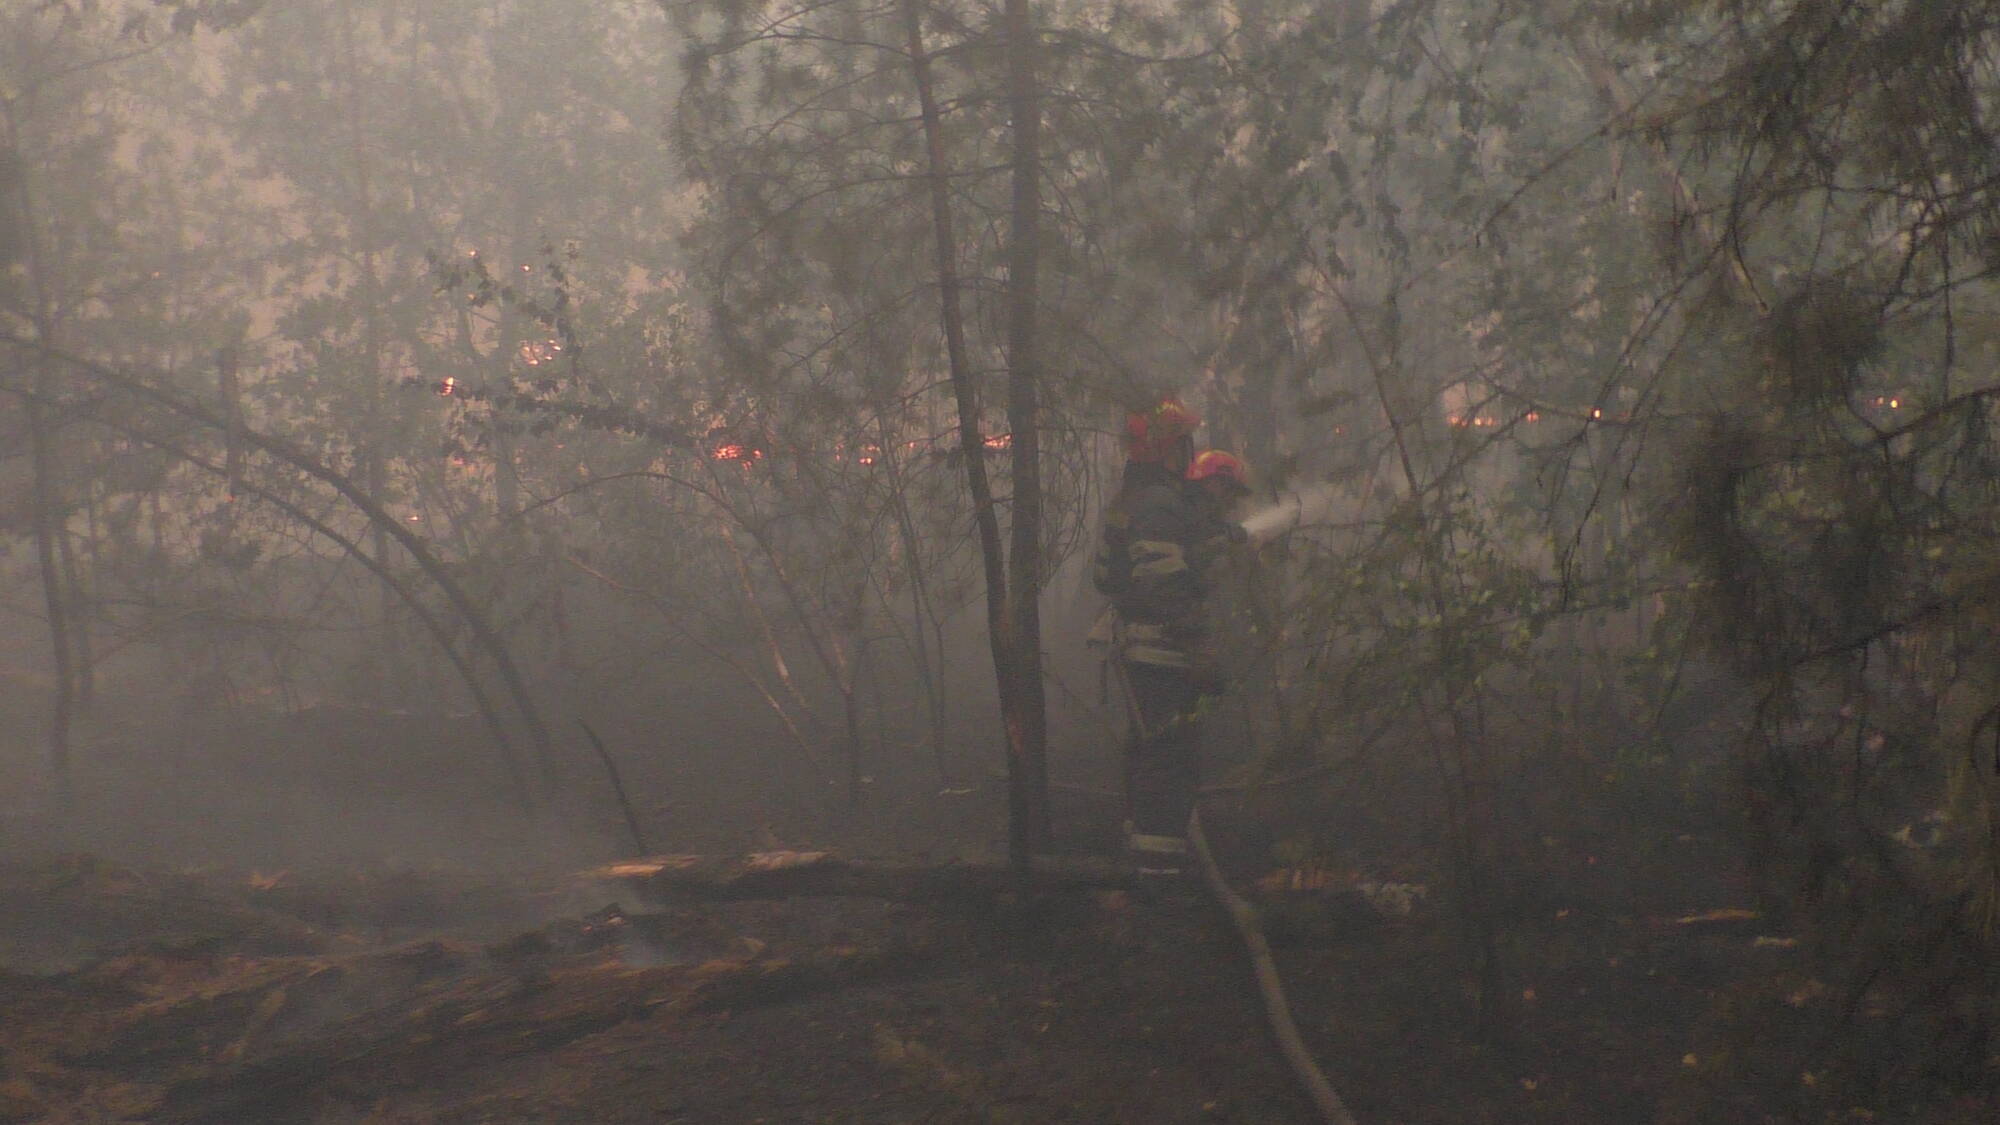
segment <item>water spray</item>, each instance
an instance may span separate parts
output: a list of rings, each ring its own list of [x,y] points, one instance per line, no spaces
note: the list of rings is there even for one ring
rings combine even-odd
[[[1323,519],[1330,514],[1341,490],[1329,482],[1281,492],[1276,502],[1259,509],[1241,521],[1241,525],[1253,543],[1265,543],[1303,524]]]

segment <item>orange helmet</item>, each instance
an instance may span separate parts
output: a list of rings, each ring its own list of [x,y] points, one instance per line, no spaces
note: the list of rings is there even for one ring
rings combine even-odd
[[[1203,420],[1176,396],[1168,395],[1149,408],[1127,414],[1126,422],[1127,455],[1133,461],[1158,461],[1164,459],[1176,443],[1191,436]]]
[[[1236,488],[1246,492],[1250,490],[1248,467],[1242,459],[1230,452],[1217,449],[1210,449],[1202,452],[1192,459],[1185,474],[1188,481],[1195,482],[1211,479],[1226,481]]]

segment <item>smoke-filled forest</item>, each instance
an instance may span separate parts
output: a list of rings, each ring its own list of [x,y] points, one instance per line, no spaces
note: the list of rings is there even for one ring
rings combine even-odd
[[[1992,1122],[2000,1097],[2000,3],[1807,0],[0,0],[0,1122],[1539,1123]],[[1131,592],[1172,578],[1177,618]],[[1167,508],[1210,540],[1146,531]]]

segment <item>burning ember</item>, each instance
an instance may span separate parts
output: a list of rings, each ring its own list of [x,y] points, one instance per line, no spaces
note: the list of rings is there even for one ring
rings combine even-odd
[[[526,341],[521,344],[519,350],[520,357],[527,366],[537,367],[554,361],[562,350],[560,341],[551,339]]]

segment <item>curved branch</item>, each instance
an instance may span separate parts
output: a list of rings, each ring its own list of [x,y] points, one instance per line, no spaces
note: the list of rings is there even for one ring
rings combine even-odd
[[[526,809],[535,807],[534,795],[525,782],[513,745],[491,699],[468,660],[458,650],[443,622],[379,559],[367,553],[359,544],[297,505],[252,482],[240,479],[226,465],[217,465],[165,439],[122,424],[96,419],[97,423],[167,453],[203,471],[230,481],[233,490],[250,493],[339,547],[389,587],[416,616],[456,670],[472,695],[474,705],[503,755],[511,782]]]
[[[545,787],[554,786],[554,744],[511,653],[478,606],[423,543],[346,475],[328,466],[311,452],[286,439],[246,427],[237,431],[240,440],[332,487],[377,528],[407,550],[427,576],[440,588],[496,667],[536,746]],[[211,408],[153,384],[138,376],[7,333],[0,333],[0,343],[36,350],[67,363],[79,371],[117,387],[218,432],[229,430],[228,420]]]

